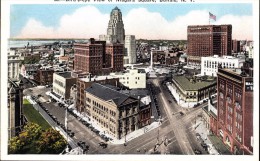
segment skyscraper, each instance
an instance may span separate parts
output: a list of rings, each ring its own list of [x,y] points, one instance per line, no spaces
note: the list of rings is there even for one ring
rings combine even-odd
[[[188,46],[188,60],[189,64],[198,64],[200,65],[201,60],[199,59],[203,56],[211,56],[216,55],[220,56],[227,55],[231,55],[232,47],[232,25],[199,25],[195,26],[188,26],[187,32]]]
[[[132,64],[136,63],[136,45],[135,36],[133,35],[126,35],[125,38],[125,49],[124,64]]]
[[[110,42],[115,43],[115,42],[124,43],[125,35],[124,25],[123,22],[122,18],[122,14],[119,8],[117,7],[116,7],[111,11],[110,15],[110,19],[108,25],[107,32],[107,36],[110,37]]]

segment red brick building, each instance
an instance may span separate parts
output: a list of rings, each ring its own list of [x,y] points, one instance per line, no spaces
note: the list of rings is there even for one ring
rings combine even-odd
[[[103,48],[102,44],[98,44],[94,42],[96,41],[91,40],[90,43],[86,44],[81,44],[75,43],[74,46],[74,50],[75,54],[74,59],[74,70],[76,71],[80,71],[90,73],[95,75],[101,73],[102,69],[103,59],[102,61]]]
[[[34,80],[40,85],[49,85],[53,83],[53,76],[54,70],[52,69],[38,69],[36,74],[34,76]]]
[[[188,48],[188,62],[191,63],[200,64],[200,58],[204,56],[210,56],[217,55],[221,56],[226,55],[231,55],[232,41],[232,25],[198,25],[194,26],[188,26],[187,32]]]
[[[230,152],[237,154],[253,154],[253,147],[252,143],[253,139],[253,78],[251,74],[246,73],[244,69],[223,69],[219,68],[218,70],[217,87],[218,101],[217,107],[218,111],[217,122],[217,135],[221,137],[223,142],[230,147]]]
[[[92,38],[91,38],[89,43],[82,44],[76,43],[74,45],[75,58],[74,59],[74,70],[76,71],[80,71],[88,73],[90,73],[93,75],[97,75],[106,74],[110,72],[111,71],[119,71],[123,70],[123,51],[124,47],[123,44],[108,44],[107,45],[105,41],[96,41]]]
[[[232,40],[232,51],[233,53],[237,53],[240,52],[240,41],[238,40]]]
[[[122,71],[123,69],[123,64],[124,50],[124,46],[123,44],[119,44],[115,43],[117,44],[107,44],[106,47],[106,58],[109,59],[105,61],[110,62],[111,66],[111,67],[113,72]]]

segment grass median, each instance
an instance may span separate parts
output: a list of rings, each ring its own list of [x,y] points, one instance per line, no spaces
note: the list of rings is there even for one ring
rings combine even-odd
[[[40,113],[36,110],[35,109],[31,103],[30,105],[30,102],[26,99],[24,99],[23,102],[24,115],[25,115],[29,122],[33,122],[36,123],[41,126],[43,130],[45,130],[51,127],[48,122],[44,119]]]

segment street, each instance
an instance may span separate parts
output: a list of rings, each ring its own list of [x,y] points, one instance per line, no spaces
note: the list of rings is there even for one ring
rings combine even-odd
[[[79,141],[84,141],[90,147],[86,154],[151,154],[155,153],[166,154],[187,154],[189,155],[194,154],[193,149],[200,149],[203,153],[207,154],[202,148],[196,138],[193,126],[195,116],[202,112],[200,107],[192,108],[188,110],[184,109],[175,103],[170,94],[167,90],[165,86],[162,85],[159,79],[154,79],[149,81],[153,82],[153,87],[155,92],[155,96],[154,96],[157,100],[160,113],[162,120],[160,126],[150,131],[146,132],[142,135],[127,142],[126,145],[122,144],[114,144],[110,142],[107,142],[108,146],[104,148],[98,145],[101,142],[105,142],[97,134],[92,131],[87,127],[80,121],[68,112],[68,129],[74,132],[73,140],[77,143]],[[59,106],[57,102],[49,102],[49,97],[45,93],[50,90],[50,88],[42,87],[35,87],[24,90],[24,95],[32,95],[36,96],[41,95],[39,99],[42,104],[42,106],[49,110],[52,115],[56,117],[59,122],[64,125],[65,123],[65,108]],[[181,116],[180,111],[182,111],[186,114],[182,115]]]

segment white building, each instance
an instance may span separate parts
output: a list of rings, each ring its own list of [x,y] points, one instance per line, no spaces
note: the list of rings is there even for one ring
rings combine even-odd
[[[243,62],[245,62],[245,59],[242,59],[231,56],[226,56],[220,57],[217,55],[215,55],[211,57],[201,57],[201,75],[216,76],[217,76],[218,69],[218,65],[221,64],[223,68],[239,68],[243,66]]]
[[[60,56],[64,56],[65,54],[65,49],[61,47],[59,50],[59,52]]]
[[[65,99],[69,99],[70,97],[70,92],[71,88],[75,83],[76,85],[76,78],[72,77],[71,72],[62,72],[58,73],[53,73],[53,92],[58,95]]]
[[[145,70],[141,69],[130,69],[123,72],[112,73],[109,75],[119,78],[119,82],[130,89],[137,89],[146,88],[146,75]]]
[[[248,54],[248,58],[254,58],[254,50],[252,45],[248,46],[246,46],[245,49]]]
[[[124,64],[135,64],[136,62],[136,45],[135,36],[133,35],[126,35],[125,38],[125,49]]]
[[[19,69],[20,71],[19,65],[21,61],[21,60],[18,54],[16,54],[16,52],[14,50],[10,50],[8,53],[8,78],[14,78],[18,79],[19,77],[19,72],[20,74]]]

